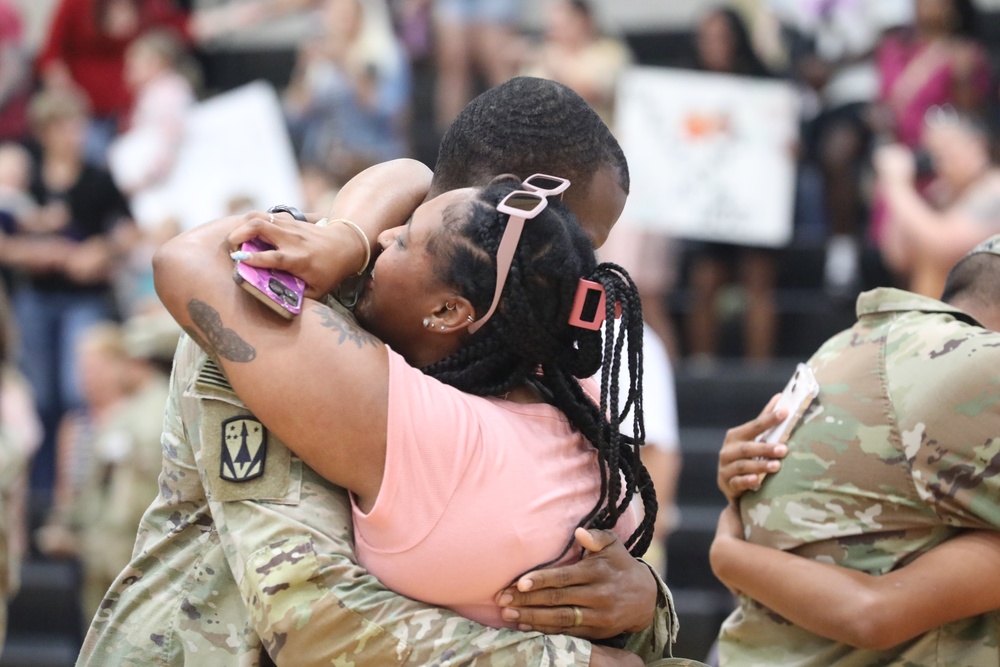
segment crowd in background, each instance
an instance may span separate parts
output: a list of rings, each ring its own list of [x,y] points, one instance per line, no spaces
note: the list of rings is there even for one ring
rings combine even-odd
[[[24,476],[9,473],[31,466],[31,485],[50,511],[34,542],[45,555],[84,559],[87,615],[128,557],[138,519],[155,490],[159,464],[159,428],[170,354],[179,334],[162,315],[152,291],[149,261],[155,248],[178,230],[172,220],[139,228],[130,215],[130,199],[165,179],[172,169],[189,110],[208,95],[192,54],[212,39],[292,12],[313,13],[281,97],[288,133],[298,159],[306,209],[325,211],[340,184],[373,163],[414,154],[414,61],[432,64],[433,131],[440,133],[475,92],[520,73],[552,78],[578,91],[613,127],[616,80],[635,59],[624,37],[606,34],[592,7],[584,0],[548,0],[541,33],[523,30],[518,0],[247,0],[197,10],[173,0],[57,0],[42,48],[27,52],[17,1],[0,0],[0,267],[12,307],[0,309],[0,451],[4,511],[0,562],[15,561],[24,550]],[[860,270],[867,257],[883,268],[875,280],[938,297],[946,269],[980,240],[1000,231],[1000,174],[994,166],[992,128],[997,115],[997,82],[971,0],[837,1],[774,0],[736,3],[706,13],[694,28],[691,69],[792,83],[802,98],[797,225],[817,229],[825,247],[824,281],[829,294],[848,298],[872,284]],[[674,357],[711,358],[719,353],[719,298],[731,280],[742,288],[746,357],[765,360],[775,355],[777,250],[671,240],[626,230],[611,239],[609,256],[627,265],[643,291],[647,320]],[[108,170],[108,148],[125,131],[147,136],[145,168],[114,179]],[[668,308],[670,292],[683,279],[694,304],[678,324]],[[8,594],[17,587],[14,575],[0,578],[0,592]],[[676,461],[663,478],[676,477]]]

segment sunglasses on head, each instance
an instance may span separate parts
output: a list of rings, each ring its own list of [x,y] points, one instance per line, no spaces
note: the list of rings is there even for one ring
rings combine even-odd
[[[496,310],[520,238],[526,221],[537,217],[548,205],[547,197],[563,193],[570,185],[570,180],[543,174],[534,174],[523,181],[520,189],[508,193],[497,205],[498,212],[507,214],[509,218],[497,251],[497,271],[496,286],[493,301],[485,315],[474,322],[468,328],[469,333],[475,333],[489,320]]]

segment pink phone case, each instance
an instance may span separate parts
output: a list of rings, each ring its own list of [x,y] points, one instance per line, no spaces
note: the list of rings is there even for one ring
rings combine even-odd
[[[276,312],[286,318],[290,319],[301,313],[301,309],[305,285],[303,280],[285,271],[254,267],[238,260],[233,278],[242,287]],[[275,248],[260,239],[253,239],[242,244],[241,250],[247,252],[259,252]]]

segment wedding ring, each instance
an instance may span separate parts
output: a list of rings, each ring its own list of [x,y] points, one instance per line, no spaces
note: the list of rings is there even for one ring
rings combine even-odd
[[[581,609],[577,606],[573,606],[572,609],[573,609],[574,617],[573,627],[577,627],[581,625],[583,620],[582,613]]]
[[[273,224],[275,221],[274,215],[273,213],[269,213],[269,223]]]

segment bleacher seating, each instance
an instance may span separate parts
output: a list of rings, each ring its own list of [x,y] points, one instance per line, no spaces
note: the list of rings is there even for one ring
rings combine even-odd
[[[80,582],[78,569],[74,564],[64,561],[49,561],[34,557],[28,559],[23,565],[21,588],[9,608],[7,638],[0,661],[0,667],[71,667],[75,662],[82,637],[78,593]]]

